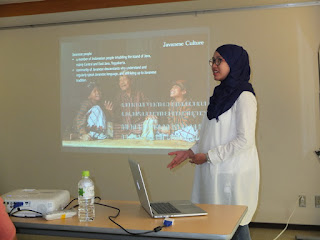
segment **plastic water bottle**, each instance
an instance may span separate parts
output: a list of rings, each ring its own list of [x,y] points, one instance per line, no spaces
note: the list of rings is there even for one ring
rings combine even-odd
[[[89,178],[91,172],[87,171],[83,171],[82,174],[82,179],[79,181],[78,186],[78,202],[79,206],[78,209],[78,217],[80,222],[84,222],[93,221],[95,216],[94,197],[95,199],[94,189],[94,185],[93,181]]]

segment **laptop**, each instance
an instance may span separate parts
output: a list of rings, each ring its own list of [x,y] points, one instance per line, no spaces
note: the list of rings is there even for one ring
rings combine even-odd
[[[135,185],[140,202],[142,206],[149,215],[154,218],[176,217],[199,216],[207,215],[208,213],[188,200],[178,200],[163,202],[158,202],[150,203],[139,164],[133,160],[129,159],[129,163]]]

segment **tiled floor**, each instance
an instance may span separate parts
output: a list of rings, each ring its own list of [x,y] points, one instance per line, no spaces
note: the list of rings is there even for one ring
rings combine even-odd
[[[320,231],[313,231],[291,230],[287,230],[277,239],[280,240],[296,240],[296,236],[302,236],[305,238],[299,238],[299,240],[316,240],[320,239]],[[282,230],[282,229],[257,228],[250,228],[251,236],[252,240],[274,240],[277,236]],[[56,237],[43,236],[29,235],[24,235],[18,234],[18,240],[87,240],[85,239],[74,238]]]

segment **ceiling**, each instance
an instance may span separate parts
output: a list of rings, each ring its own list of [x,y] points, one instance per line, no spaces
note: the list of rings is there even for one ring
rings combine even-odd
[[[43,1],[41,0],[0,0],[0,5],[5,4],[10,4],[17,3],[28,2]]]
[[[230,9],[236,9],[264,7],[288,7],[306,5],[320,5],[320,0],[315,1],[305,0],[0,0],[0,29],[15,27],[31,26],[47,24],[54,24],[94,20],[108,19],[143,16],[171,14],[176,13],[198,12],[203,11],[216,11]]]
[[[132,6],[143,5],[180,2],[187,1],[193,1],[191,0],[0,0],[0,17],[12,17],[30,15],[44,14],[62,12],[68,12],[84,10],[88,10],[106,8],[112,8]]]

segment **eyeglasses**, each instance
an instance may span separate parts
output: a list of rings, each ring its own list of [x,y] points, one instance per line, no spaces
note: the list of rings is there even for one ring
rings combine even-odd
[[[215,63],[218,67],[224,59],[220,58],[216,58],[212,57],[213,58],[209,60],[209,65],[212,67]]]

